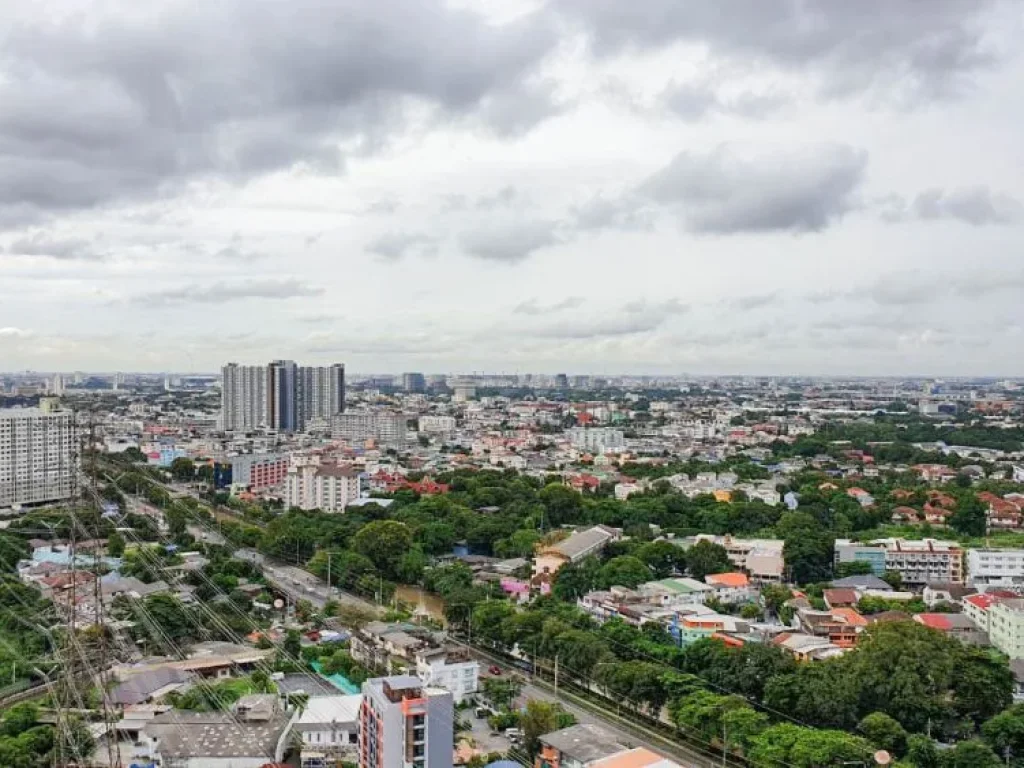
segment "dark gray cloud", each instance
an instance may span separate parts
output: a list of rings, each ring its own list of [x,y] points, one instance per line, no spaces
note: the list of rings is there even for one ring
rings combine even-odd
[[[209,173],[228,178],[244,178],[302,163],[327,173],[343,170],[345,153],[375,150],[403,126],[406,103],[431,106],[440,117],[478,117],[500,131],[522,130],[544,114],[536,107],[545,90],[524,86],[558,38],[546,15],[532,14],[500,27],[439,0],[395,0],[386,6],[354,0],[329,3],[301,0],[283,5],[273,0],[234,0],[195,4],[156,0],[127,12],[109,3],[83,7],[78,14],[23,14],[34,22],[13,24],[4,33],[4,55],[0,62],[0,208],[17,204],[48,210],[78,208],[154,194],[169,185]]]
[[[325,293],[322,288],[309,286],[295,279],[260,279],[230,283],[220,282],[207,285],[193,284],[153,292],[135,297],[132,302],[154,306],[174,305],[191,303],[206,304],[219,304],[233,301],[253,298],[278,300],[316,296]]]
[[[7,247],[6,252],[11,255],[46,257],[64,261],[80,261],[99,260],[105,258],[104,254],[95,249],[92,243],[86,240],[78,238],[66,238],[52,237],[43,233],[38,232],[28,236],[20,238],[14,241]]]
[[[1000,0],[858,0],[852,3],[829,0],[687,0],[646,0],[641,3],[625,3],[620,0],[563,0],[550,6],[588,33],[594,52],[603,56],[629,48],[646,49],[682,42],[707,47],[712,53],[753,64],[759,62],[800,73],[821,73],[825,92],[838,95],[867,90],[898,91],[901,98],[916,94],[933,97],[957,92],[973,73],[992,64],[992,57],[980,27],[984,17]]]
[[[560,242],[556,223],[551,221],[537,220],[476,229],[462,235],[460,243],[464,251],[472,257],[487,261],[514,263],[522,261],[537,251]]]
[[[366,247],[369,251],[388,261],[397,261],[410,254],[433,255],[436,251],[438,244],[438,238],[418,233],[386,233],[373,241]]]
[[[1011,196],[994,192],[985,186],[946,190],[934,188],[923,191],[909,201],[897,196],[891,196],[882,202],[882,217],[889,221],[903,221],[911,219],[928,220],[951,219],[975,226],[1016,223],[1024,218],[1024,206]]]
[[[583,303],[582,297],[570,296],[556,302],[549,304],[543,304],[534,299],[529,299],[520,303],[513,308],[513,312],[517,314],[534,315],[542,315],[559,312],[568,309],[572,309],[580,307]]]
[[[696,233],[719,234],[784,231],[797,233],[823,230],[855,207],[855,194],[863,178],[867,160],[865,153],[844,145],[805,145],[797,150],[762,149],[754,153],[741,153],[733,146],[721,145],[707,156],[681,152],[663,169],[646,180],[638,190],[640,196],[676,210],[686,228]]]

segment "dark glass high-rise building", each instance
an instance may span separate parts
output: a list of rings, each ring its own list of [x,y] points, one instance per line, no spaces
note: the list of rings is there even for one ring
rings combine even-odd
[[[426,391],[426,379],[422,373],[414,372],[402,373],[402,390],[408,393],[422,393]]]
[[[268,366],[267,379],[267,427],[284,432],[293,432],[297,430],[299,422],[298,411],[298,367],[294,361],[286,360],[272,361]]]

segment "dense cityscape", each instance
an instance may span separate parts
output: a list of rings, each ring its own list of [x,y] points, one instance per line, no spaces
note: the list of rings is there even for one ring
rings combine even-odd
[[[348,375],[343,364],[312,368],[278,360],[258,365],[225,364],[220,374],[25,373],[0,376],[0,501],[3,517],[3,689],[6,765],[29,764],[40,726],[16,733],[17,723],[53,723],[46,748],[89,765],[277,765],[480,766],[494,762],[598,765],[821,765],[847,761],[932,765],[1013,758],[1024,697],[1024,382],[1019,380],[519,375]]]

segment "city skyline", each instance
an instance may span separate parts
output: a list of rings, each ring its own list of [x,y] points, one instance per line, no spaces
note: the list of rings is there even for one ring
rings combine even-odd
[[[1017,137],[1018,109],[1005,96],[1024,75],[1024,55],[1014,43],[1023,24],[1009,1],[738,4],[737,25],[710,0],[663,4],[656,26],[642,7],[606,2],[404,2],[402,13],[352,1],[275,13],[273,5],[80,2],[53,15],[17,0],[3,23],[5,56],[0,79],[0,153],[7,169],[0,185],[0,359],[13,369],[216,370],[222,360],[266,358],[266,349],[321,365],[344,358],[353,370],[536,370],[849,374],[1022,375],[1024,267],[1018,257],[1024,231],[1024,149]],[[366,42],[352,36],[356,29],[374,30]]]

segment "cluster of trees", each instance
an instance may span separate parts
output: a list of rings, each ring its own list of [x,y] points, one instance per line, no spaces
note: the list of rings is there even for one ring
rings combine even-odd
[[[914,622],[894,622],[872,625],[854,651],[835,659],[798,666],[788,654],[772,645],[750,644],[735,648],[709,638],[680,648],[660,626],[645,625],[642,630],[615,619],[597,627],[587,615],[551,596],[521,611],[500,600],[479,604],[472,613],[473,636],[503,651],[520,650],[543,667],[557,657],[562,674],[604,690],[612,699],[630,702],[640,710],[655,713],[667,705],[680,728],[711,740],[728,731],[728,749],[736,749],[758,764],[766,754],[800,765],[815,765],[823,749],[837,755],[884,747],[902,755],[917,735],[930,734],[962,739],[982,732],[996,746],[1018,737],[1024,755],[1024,708],[1005,710],[1011,703],[1012,677],[1005,661]],[[788,717],[799,722],[804,730],[780,730]],[[841,739],[842,731],[860,734]]]
[[[95,743],[85,725],[74,716],[69,716],[68,728],[59,731],[52,725],[39,722],[39,709],[33,704],[25,703],[16,705],[7,710],[0,721],[0,764],[7,768],[44,768],[56,764],[57,755],[79,756],[87,760],[95,748]]]

